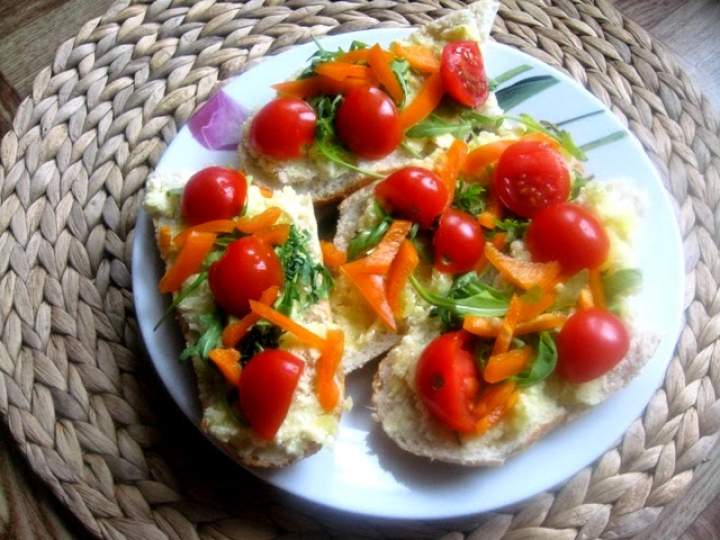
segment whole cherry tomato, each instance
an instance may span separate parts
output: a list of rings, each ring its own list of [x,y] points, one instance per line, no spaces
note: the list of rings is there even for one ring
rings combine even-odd
[[[608,256],[610,244],[605,229],[590,211],[580,205],[572,203],[561,203],[544,208],[534,216],[527,231],[525,241],[534,261],[544,262],[557,260],[565,273],[572,274],[584,268],[596,268],[603,264]]]
[[[400,145],[403,134],[397,109],[391,98],[384,92],[376,87],[357,87],[348,92],[345,96],[338,110],[336,118],[336,125],[339,138],[351,151],[362,158],[371,159],[379,159],[391,153]]]
[[[417,391],[421,400],[433,416],[451,429],[460,432],[474,432],[476,423],[473,413],[473,406],[479,394],[481,384],[478,369],[472,354],[467,349],[471,337],[465,331],[446,333],[434,339],[424,350],[418,362],[415,379]]]
[[[567,200],[570,190],[570,175],[568,167],[560,153],[546,142],[534,140],[521,140],[508,147],[501,155],[494,172],[494,188],[502,204],[518,215],[525,217],[531,217],[542,208]]]
[[[249,300],[258,300],[266,289],[273,286],[282,286],[284,277],[283,272],[279,259],[271,247],[267,243],[252,236],[248,236],[239,239],[230,244],[221,258],[210,266],[208,277],[210,288],[217,304],[228,313],[240,318],[250,311]]]
[[[618,317],[607,311],[595,308],[578,311],[567,320],[557,337],[558,360],[557,371],[562,378],[573,383],[583,383],[599,377],[609,371],[623,359],[629,350],[629,336],[625,327]]]
[[[449,193],[443,181],[430,171],[419,167],[405,167],[394,172],[375,187],[375,195],[383,207],[407,219],[419,223],[422,227],[429,228],[435,219],[449,205]]]
[[[441,272],[454,274],[467,272],[473,269],[482,256],[485,242],[482,230],[476,218],[468,213],[455,209],[449,208],[441,215],[438,226],[433,238],[434,256],[434,264],[436,269]]]
[[[184,188],[181,201],[181,214],[186,223],[190,225],[195,225],[213,220],[232,218],[239,214],[245,203],[247,188],[247,183],[245,177],[237,171],[221,167],[208,167],[194,174]]]
[[[303,100],[296,98],[283,97],[275,99],[264,106],[253,118],[249,131],[249,145],[258,153],[276,159],[296,159],[302,157],[306,148],[313,143],[316,125],[316,114],[313,108]]]
[[[457,102],[468,107],[477,108],[486,102],[489,92],[489,85],[485,72],[483,58],[476,41],[455,41],[445,45],[442,52],[440,75],[446,92]]]
[[[286,417],[296,388],[305,364],[300,358],[284,350],[267,349],[252,357],[242,371],[238,389],[238,401],[240,410],[254,432],[263,439],[272,440]]]

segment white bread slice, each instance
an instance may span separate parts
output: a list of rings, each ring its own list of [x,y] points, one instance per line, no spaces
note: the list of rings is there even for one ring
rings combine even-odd
[[[325,161],[318,162],[311,159],[287,160],[276,160],[267,158],[254,152],[248,143],[247,131],[252,121],[252,117],[245,122],[243,136],[238,147],[239,166],[272,189],[277,189],[284,185],[292,185],[300,193],[310,193],[316,203],[337,202],[373,180],[365,175]],[[481,44],[488,40],[493,21],[499,5],[498,0],[478,0],[466,9],[458,10],[420,28],[405,40],[423,44],[439,52],[447,42],[459,39],[475,39]],[[399,168],[412,165],[426,167],[435,160],[434,153],[442,152],[441,148],[433,148],[433,143],[427,143],[431,147],[424,152],[424,158],[417,158],[402,147],[380,160],[358,160],[357,167],[383,176]],[[494,94],[490,94],[487,103],[479,110],[487,114],[500,114]]]
[[[318,451],[323,445],[332,441],[338,424],[342,406],[342,399],[334,411],[327,413],[321,407],[314,391],[316,367],[319,352],[297,342],[291,335],[286,333],[280,337],[280,347],[301,358],[305,365],[287,415],[274,440],[269,442],[256,437],[251,429],[240,420],[228,403],[227,397],[228,388],[223,378],[210,362],[196,357],[192,360],[198,386],[200,403],[203,411],[201,429],[232,458],[246,466],[265,467],[283,467]],[[270,198],[263,197],[256,186],[249,186],[248,192],[247,215],[256,215],[271,206],[279,206],[298,228],[309,232],[309,251],[315,261],[322,261],[312,201],[309,196],[298,194],[288,187],[276,193]],[[182,187],[191,174],[165,177],[153,176],[149,179],[145,205],[153,220],[156,231],[163,225],[170,226],[173,233],[179,232],[181,226],[178,217],[177,204],[167,204],[167,189]],[[198,337],[198,313],[214,309],[214,302],[206,283],[189,298],[180,303],[176,314],[187,343],[193,343]],[[292,317],[321,336],[333,324],[328,300],[323,300]],[[339,369],[334,378],[343,396],[344,374]],[[168,266],[174,260],[170,257],[165,260]]]

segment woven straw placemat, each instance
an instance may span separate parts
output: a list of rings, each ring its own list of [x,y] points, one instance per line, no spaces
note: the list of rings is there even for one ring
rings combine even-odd
[[[715,441],[720,423],[720,348],[714,343],[720,334],[720,263],[716,241],[720,216],[720,144],[715,114],[666,51],[636,24],[623,18],[607,1],[506,0],[494,28],[494,37],[572,75],[609,106],[641,140],[659,168],[677,204],[687,261],[687,320],[664,384],[618,445],[553,493],[543,493],[522,505],[460,525],[417,523],[391,524],[335,514],[300,503],[258,481],[217,454],[174,409],[149,368],[138,339],[130,289],[129,254],[145,177],[184,121],[221,81],[245,68],[249,62],[319,34],[345,32],[372,27],[421,24],[463,5],[455,0],[412,2],[303,0],[231,3],[160,0],[146,3],[117,2],[103,18],[90,21],[57,51],[53,65],[41,70],[0,146],[0,410],[32,467],[92,533],[108,538],[270,538],[280,535],[403,536],[449,533],[450,538],[490,539],[627,537],[641,531],[688,485],[696,468]]]

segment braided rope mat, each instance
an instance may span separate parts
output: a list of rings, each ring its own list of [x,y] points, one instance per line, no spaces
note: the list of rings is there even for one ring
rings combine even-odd
[[[370,27],[420,24],[463,5],[455,0],[429,0],[411,3],[389,0],[328,2],[324,0],[252,1],[242,4],[204,1],[159,0],[149,3],[117,2],[103,18],[92,20],[58,50],[53,65],[42,70],[0,145],[0,409],[16,441],[35,470],[93,534],[108,538],[269,538],[284,534],[318,536],[328,534],[362,536],[443,534],[459,525],[372,523],[297,503],[224,460],[178,415],[147,366],[138,338],[130,292],[129,253],[145,177],[184,121],[218,83],[259,58],[317,34],[346,32]],[[720,293],[720,262],[716,240],[720,233],[720,146],[718,124],[709,105],[665,51],[632,21],[623,19],[607,1],[506,0],[493,30],[495,37],[571,74],[614,110],[639,137],[661,171],[678,206],[687,259],[687,320],[664,384],[615,449],[568,481],[558,492],[541,494],[520,506],[463,524],[468,539],[620,538],[633,535],[654,521],[664,505],[680,494],[715,441],[720,424]],[[464,538],[464,533],[448,532],[448,538]]]

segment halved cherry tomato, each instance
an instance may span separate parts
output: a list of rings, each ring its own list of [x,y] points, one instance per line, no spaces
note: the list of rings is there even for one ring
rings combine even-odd
[[[446,44],[443,49],[440,72],[445,91],[457,102],[468,107],[477,108],[486,102],[489,92],[489,86],[485,72],[483,58],[477,43],[473,41],[457,41]]]
[[[382,205],[388,210],[396,213],[400,216],[418,223],[423,227],[429,228],[435,219],[449,205],[449,195],[446,184],[432,172],[426,169],[418,167],[406,167],[396,171],[375,187],[375,195]]]
[[[608,372],[624,358],[629,349],[629,335],[621,320],[610,312],[595,308],[591,308],[577,312],[566,321],[557,337],[558,360],[557,369],[560,376],[566,380],[575,383],[587,382]]]
[[[339,138],[352,152],[363,158],[370,159],[379,159],[389,154],[399,146],[402,139],[403,134],[397,109],[391,98],[384,92],[378,88],[365,86],[356,88],[347,93],[337,112],[336,123]]]
[[[572,274],[584,268],[596,268],[604,263],[609,253],[609,239],[603,226],[588,209],[573,203],[560,203],[543,209],[534,216],[526,234],[527,247],[535,261],[558,261],[564,273]]]
[[[222,167],[208,167],[194,174],[184,187],[181,203],[181,210],[182,216],[186,223],[192,226],[213,220],[230,219],[239,214],[245,203],[247,188],[247,183],[245,177],[237,171]]]
[[[263,241],[251,236],[247,236],[239,239],[229,245],[221,259],[213,263],[210,267],[208,276],[210,288],[217,304],[227,312],[238,317],[242,317],[250,311],[249,300],[259,300],[265,290],[273,286],[281,287],[283,283],[283,272],[279,259],[271,247]]]
[[[244,368],[241,375],[238,390],[240,410],[254,432],[263,439],[272,440],[286,417],[297,385],[304,368],[304,362],[296,356],[286,351],[274,349],[267,349],[254,356]]]
[[[419,397],[432,415],[451,429],[461,432],[473,432],[476,424],[472,408],[479,394],[481,382],[480,375],[472,355],[467,348],[469,344],[470,335],[462,331],[445,333],[435,339],[424,349],[417,366],[415,382]]]
[[[457,209],[449,208],[442,214],[436,231],[433,238],[434,256],[434,264],[436,269],[441,272],[454,274],[467,272],[473,269],[482,257],[485,243],[484,236],[480,225],[476,218],[471,215]]]
[[[521,140],[508,147],[501,155],[494,172],[494,188],[502,204],[518,215],[525,217],[531,217],[544,207],[567,200],[570,189],[570,175],[568,167],[560,153],[546,142],[534,140]]]
[[[316,124],[316,115],[314,109],[307,103],[301,99],[288,97],[276,98],[267,104],[257,113],[252,121],[249,132],[249,143],[252,148],[259,153],[277,159],[296,159],[302,157],[305,149],[313,143]]]

